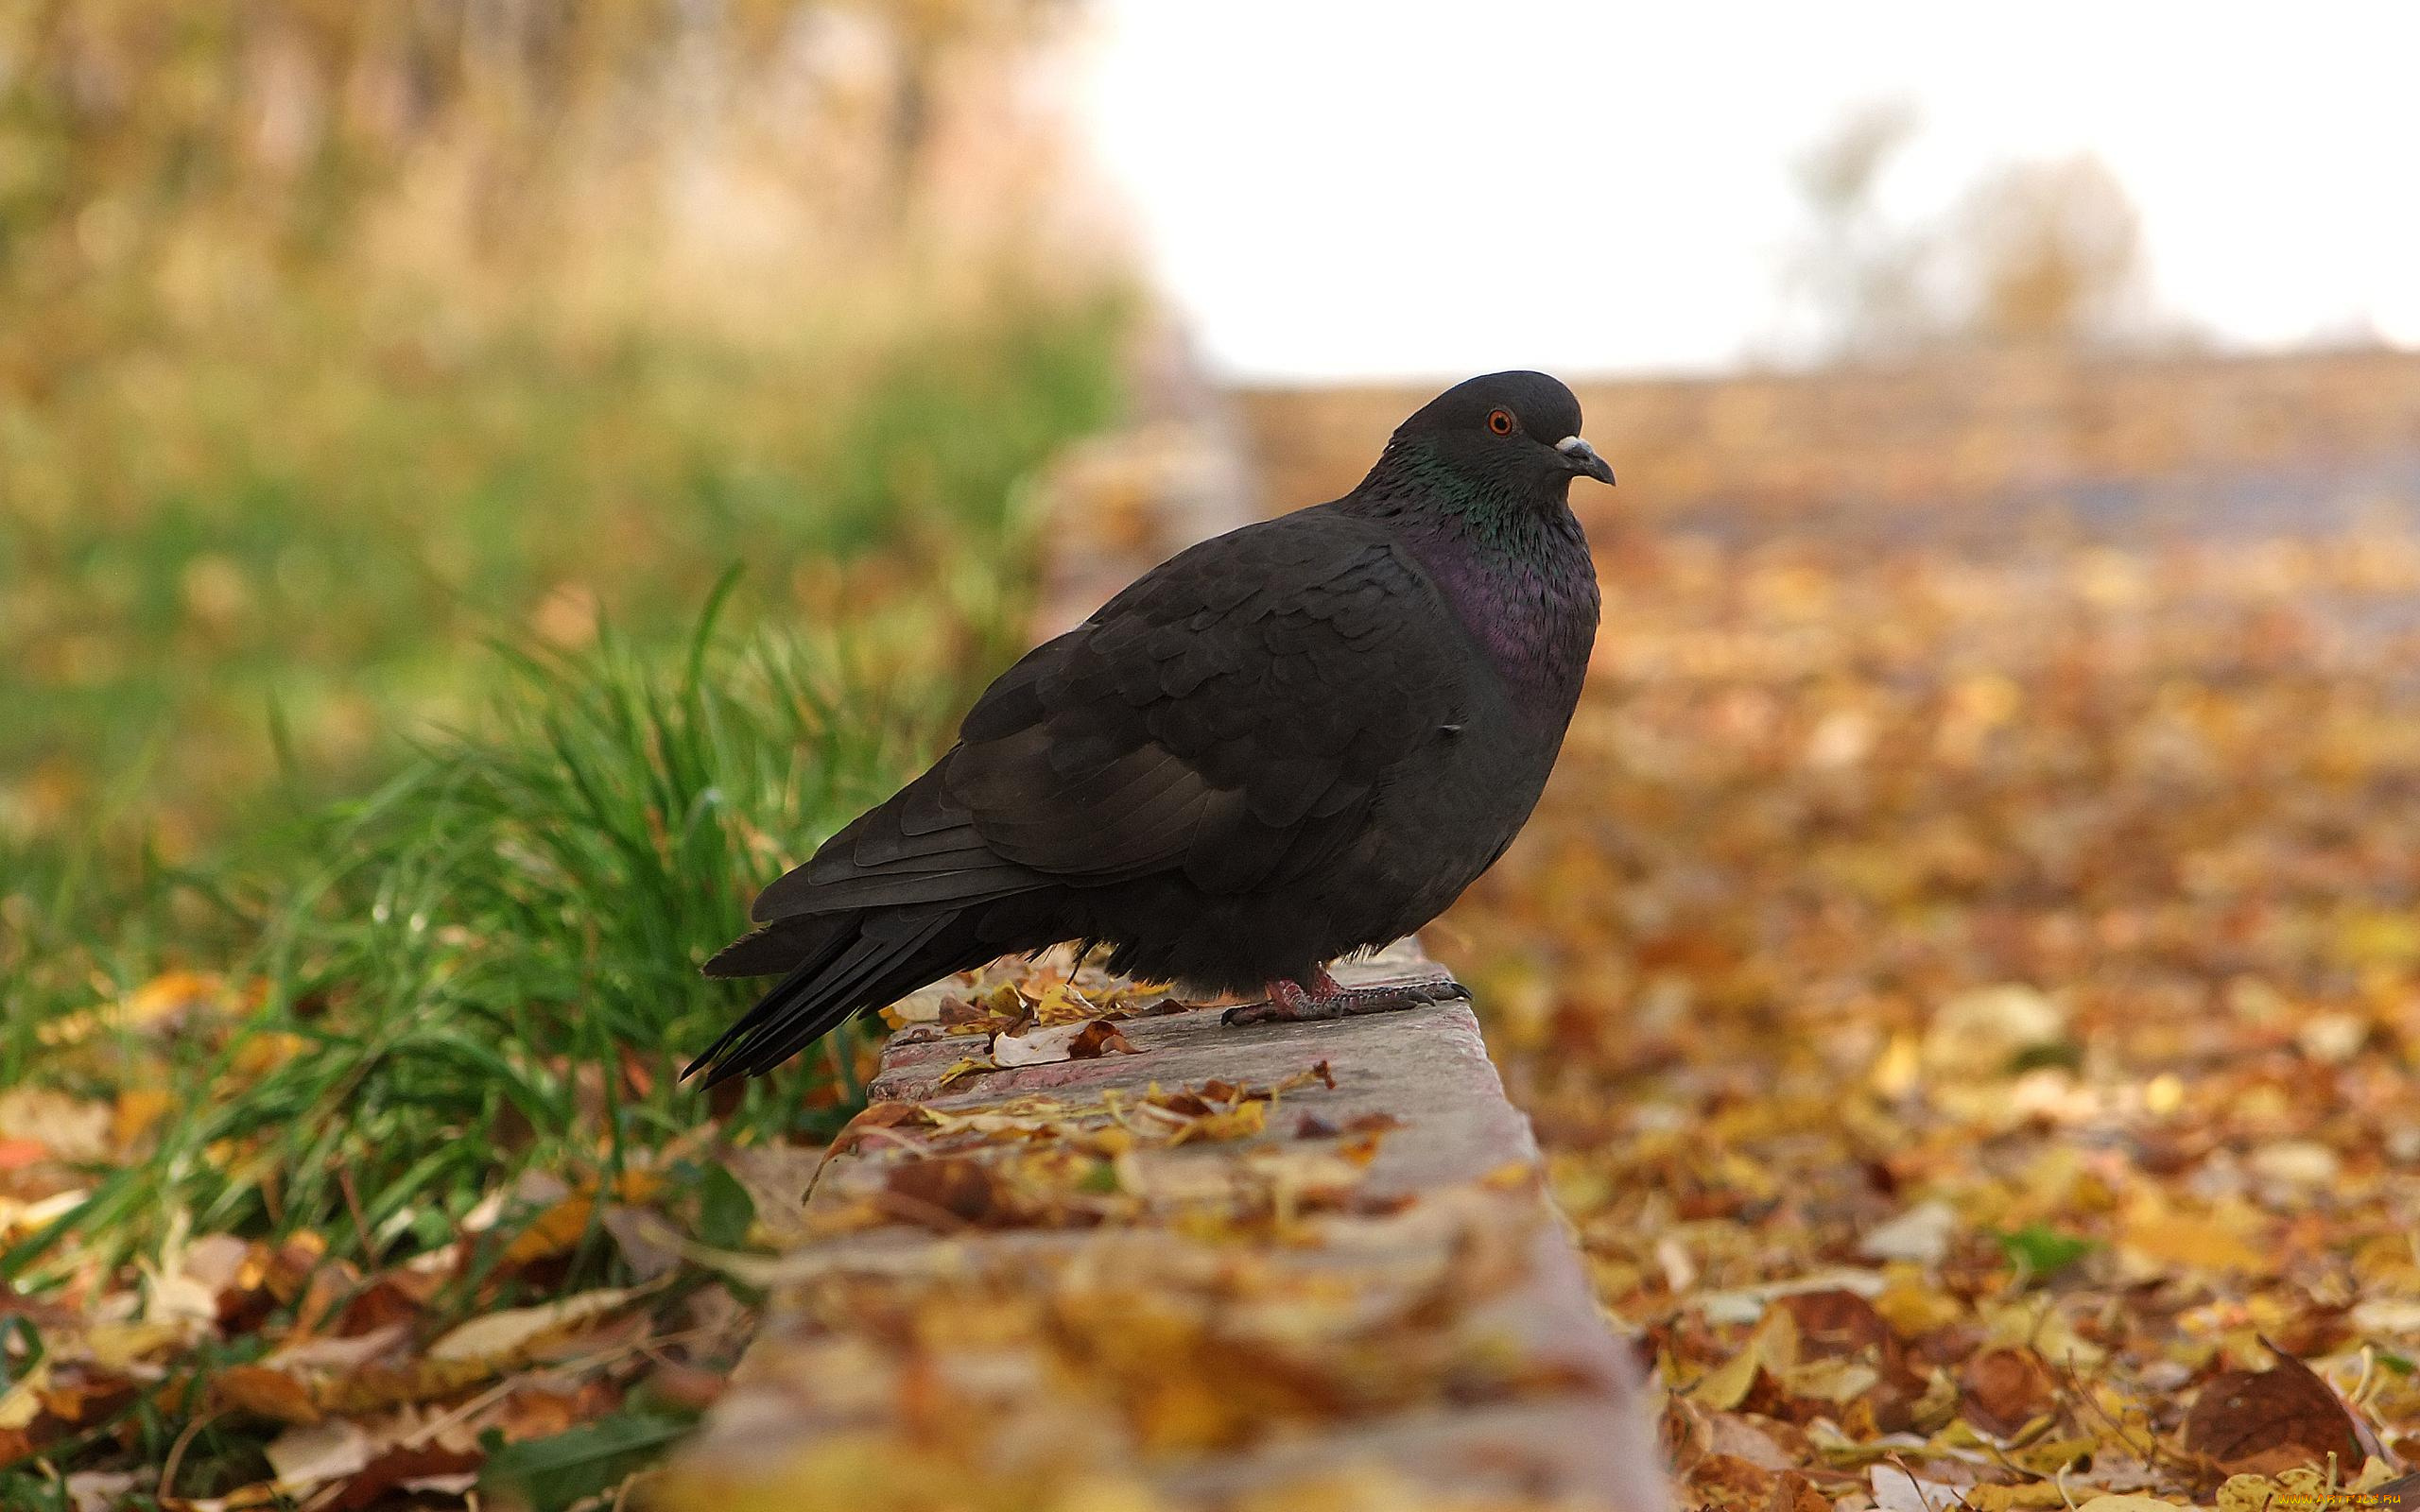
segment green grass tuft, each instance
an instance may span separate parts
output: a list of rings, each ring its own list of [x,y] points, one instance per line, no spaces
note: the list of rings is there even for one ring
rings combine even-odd
[[[177,1112],[147,1159],[106,1176],[83,1208],[6,1258],[9,1275],[39,1274],[68,1244],[122,1254],[155,1244],[177,1212],[199,1232],[322,1233],[334,1253],[370,1264],[446,1239],[478,1200],[525,1167],[605,1174],[696,1127],[709,1110],[679,1068],[748,1002],[755,984],[707,981],[697,967],[742,929],[752,892],[896,783],[963,696],[962,678],[944,667],[884,686],[836,642],[717,633],[712,610],[685,649],[645,655],[609,635],[590,653],[500,650],[514,676],[480,727],[431,742],[382,790],[312,818],[268,849],[314,861],[283,883],[220,884],[231,912],[246,891],[266,899],[256,950],[240,970],[266,982],[266,1002],[224,1041],[173,1060]],[[724,1128],[740,1139],[828,1130],[855,1100],[850,1040],[838,1036],[790,1074],[750,1086]]]

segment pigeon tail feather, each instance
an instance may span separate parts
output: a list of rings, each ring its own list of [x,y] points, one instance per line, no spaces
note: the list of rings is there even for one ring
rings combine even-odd
[[[952,908],[918,918],[890,912],[832,916],[796,922],[822,927],[825,936],[805,947],[788,973],[683,1071],[685,1077],[705,1069],[709,1088],[735,1075],[754,1075],[769,1070],[857,1012],[894,1001],[922,985],[992,958],[995,948],[973,944],[963,912]],[[741,940],[733,951],[784,929],[778,925]]]

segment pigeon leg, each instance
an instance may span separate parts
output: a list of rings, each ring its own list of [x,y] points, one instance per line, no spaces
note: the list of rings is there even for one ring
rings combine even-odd
[[[1236,1005],[1226,1010],[1221,1022],[1227,1025],[1311,1022],[1409,1009],[1471,997],[1466,988],[1448,978],[1361,988],[1344,988],[1322,968],[1315,971],[1308,988],[1290,979],[1269,982],[1267,1001]]]

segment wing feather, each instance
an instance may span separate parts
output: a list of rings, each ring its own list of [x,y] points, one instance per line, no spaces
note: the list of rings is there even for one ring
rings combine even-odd
[[[959,745],[888,803],[859,818],[756,901],[759,922],[844,909],[980,902],[1047,885],[1099,884],[1175,870],[1210,894],[1234,894],[1305,872],[1360,834],[1386,774],[1464,709],[1472,649],[1425,575],[1378,524],[1322,507],[1206,541],[1139,580],[1084,625],[1033,650],[994,682],[961,725]]]
[[[942,764],[948,787],[997,851],[1051,877],[1098,880],[1177,868],[1204,890],[1237,893],[1256,885],[1297,852],[1317,859],[1357,830],[1386,772],[1455,716],[1472,658],[1426,577],[1377,526],[1339,514],[1309,511],[1195,549],[1114,600],[1094,622],[1033,654],[1054,665],[1010,680],[968,717],[965,742]],[[1138,762],[1155,774],[1140,805],[1126,775]]]

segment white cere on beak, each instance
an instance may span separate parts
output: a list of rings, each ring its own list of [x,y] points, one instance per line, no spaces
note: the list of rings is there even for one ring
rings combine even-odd
[[[1587,444],[1581,436],[1575,435],[1565,437],[1555,444],[1556,450],[1567,454]]]

